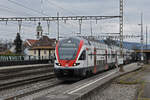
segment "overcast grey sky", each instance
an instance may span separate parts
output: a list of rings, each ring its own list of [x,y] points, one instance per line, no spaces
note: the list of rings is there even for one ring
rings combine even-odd
[[[89,16],[96,15],[104,16],[111,15],[119,15],[119,0],[1,0],[0,5],[0,17],[16,17],[43,16],[56,16],[56,13],[59,12],[61,17],[62,16],[66,16],[91,15]],[[143,12],[144,14],[144,24],[149,26],[150,20],[149,21],[150,15],[149,11],[150,5],[150,0],[124,0],[124,34],[139,34],[140,30],[140,26],[137,25],[140,23],[140,13]],[[118,24],[119,26],[118,20],[110,20],[98,21],[97,25],[96,22],[92,21],[94,35],[97,35],[98,33],[107,32],[119,32]],[[8,22],[6,25],[6,22],[0,22],[0,32],[1,34],[0,39],[14,39],[18,30],[17,22]],[[73,32],[74,33],[78,33],[78,22],[72,21],[70,21],[66,23],[60,22],[61,25],[60,30],[60,34],[63,36],[71,36]],[[22,31],[21,35],[23,39],[31,38],[35,38],[37,22],[24,22],[22,27]],[[89,22],[83,22],[82,25],[82,30],[83,34],[90,34],[90,29]],[[51,31],[49,36],[54,37],[56,36],[56,24],[55,22],[51,22],[51,28],[50,26]],[[42,22],[43,27],[45,34],[47,31],[47,27],[46,23]],[[136,38],[138,39],[127,39],[130,41],[136,41],[141,39]]]

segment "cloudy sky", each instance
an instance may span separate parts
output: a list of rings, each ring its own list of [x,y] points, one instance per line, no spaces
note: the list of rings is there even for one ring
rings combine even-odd
[[[110,15],[108,16],[114,16],[119,15],[119,0],[1,0],[0,5],[0,17],[21,17],[42,16],[56,16],[56,13],[59,12],[61,17],[62,16],[72,16],[87,15],[91,16],[95,15],[104,16]],[[144,26],[148,25],[149,27],[150,19],[149,21],[150,15],[149,11],[150,7],[150,0],[124,0],[124,34],[136,34],[136,35],[140,34],[140,26],[137,25],[140,23],[140,13],[143,12],[144,16]],[[119,33],[119,20],[117,19],[112,19],[108,20],[104,20],[98,21],[96,24],[96,21],[91,21],[92,25],[93,33],[93,35],[97,35],[101,33],[104,33],[108,32],[112,33],[115,32]],[[0,35],[1,33],[0,39],[3,40],[7,39],[8,40],[12,40],[15,38],[16,34],[18,31],[18,22],[0,22]],[[78,21],[67,21],[66,23],[62,22],[60,22],[60,32],[61,36],[71,36],[79,32],[79,25]],[[21,33],[21,37],[24,39],[31,38],[36,38],[36,27],[38,22],[23,22],[22,27]],[[90,22],[88,21],[83,21],[82,24],[82,34],[84,35],[88,35],[91,33],[90,28]],[[56,37],[57,30],[56,23],[57,22],[51,22],[50,25],[50,32],[49,37]],[[46,22],[41,22],[45,33],[49,32],[48,31]],[[133,38],[131,39],[127,39],[125,40],[132,41],[137,41],[141,40],[138,38]]]

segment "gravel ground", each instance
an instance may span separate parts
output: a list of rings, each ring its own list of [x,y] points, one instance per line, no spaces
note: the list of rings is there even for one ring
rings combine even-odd
[[[135,98],[137,97],[137,93],[138,93],[139,86],[138,84],[136,85],[128,85],[120,84],[111,83],[107,84],[103,86],[100,88],[99,88],[84,96],[85,97],[80,100],[136,100]]]
[[[124,85],[116,84],[112,84],[102,92],[99,91],[96,96],[93,96],[95,97],[90,100],[134,100],[136,96],[138,87],[138,85]]]

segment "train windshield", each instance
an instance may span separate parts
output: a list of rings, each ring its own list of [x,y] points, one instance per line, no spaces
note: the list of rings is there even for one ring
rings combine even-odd
[[[64,40],[60,41],[58,48],[58,53],[59,51],[58,55],[59,53],[59,59],[62,60],[74,60],[76,56],[78,48],[80,41],[78,39],[71,38]]]

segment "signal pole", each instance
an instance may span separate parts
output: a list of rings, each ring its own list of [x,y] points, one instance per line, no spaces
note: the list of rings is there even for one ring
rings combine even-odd
[[[91,34],[91,38],[93,35],[93,31],[92,26],[92,22],[90,20],[90,26]]]
[[[57,41],[59,41],[59,12],[57,12]]]
[[[118,62],[121,64],[120,68],[120,72],[124,72],[123,65],[122,67],[123,63],[123,0],[120,0],[120,55],[119,55],[121,59],[122,60]]]
[[[148,27],[146,25],[146,48],[147,50],[148,40]]]
[[[82,20],[79,20],[79,33],[81,36],[82,30]]]
[[[22,21],[18,21],[18,27],[19,25],[18,29],[18,33],[21,34],[21,31]]]
[[[144,40],[143,35],[143,13],[141,13],[141,25],[140,23],[141,27],[141,61],[142,63],[144,59],[143,54],[143,44]]]

